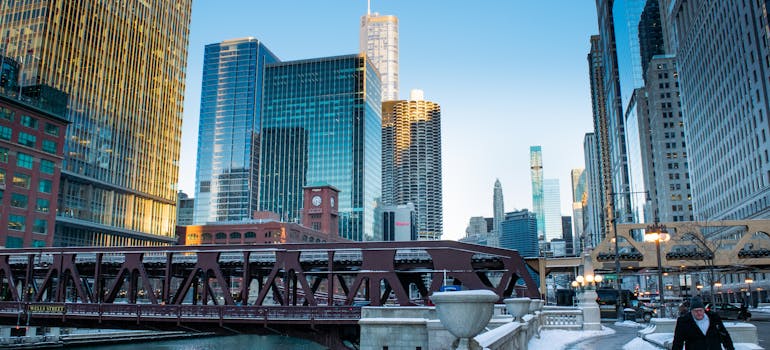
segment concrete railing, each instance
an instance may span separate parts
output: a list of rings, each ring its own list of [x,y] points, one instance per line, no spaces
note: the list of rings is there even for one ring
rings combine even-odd
[[[556,329],[575,330],[579,330],[583,328],[583,312],[579,309],[559,309],[555,310],[551,309],[547,309],[540,312],[541,324],[541,328],[546,329]]]

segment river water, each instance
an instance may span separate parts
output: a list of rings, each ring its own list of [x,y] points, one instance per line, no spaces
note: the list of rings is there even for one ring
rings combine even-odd
[[[254,335],[236,335],[232,336],[223,336],[151,342],[131,343],[114,345],[94,346],[79,347],[76,349],[99,350],[134,350],[138,349],[145,350],[235,350],[242,349],[265,350],[280,349],[303,350],[320,350],[325,349],[323,346],[306,340],[275,335],[262,336]]]

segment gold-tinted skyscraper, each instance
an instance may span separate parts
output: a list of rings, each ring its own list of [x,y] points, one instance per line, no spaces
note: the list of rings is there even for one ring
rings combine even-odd
[[[105,245],[162,244],[172,242],[175,232],[176,201],[185,75],[191,6],[191,0],[38,0],[34,1],[1,1],[0,6],[0,51],[22,63],[21,85],[46,84],[70,94],[66,118],[71,121],[67,134],[54,245]]]

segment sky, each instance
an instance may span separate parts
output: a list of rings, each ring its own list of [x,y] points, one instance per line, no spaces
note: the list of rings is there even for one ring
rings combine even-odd
[[[426,99],[441,104],[442,136],[444,239],[456,240],[463,237],[471,216],[493,216],[493,183],[499,178],[503,188],[505,212],[532,207],[529,150],[532,145],[542,145],[544,177],[560,179],[562,215],[572,215],[570,169],[584,168],[583,144],[584,134],[593,130],[587,58],[590,46],[589,37],[598,32],[594,0],[559,0],[541,1],[519,0],[372,0],[371,11],[399,18],[400,99],[407,99],[411,89],[423,89]],[[366,13],[367,0],[198,0],[193,2],[190,30],[179,183],[179,189],[193,197],[194,190],[203,53],[205,45],[235,38],[256,37],[283,61],[358,53],[359,18]]]

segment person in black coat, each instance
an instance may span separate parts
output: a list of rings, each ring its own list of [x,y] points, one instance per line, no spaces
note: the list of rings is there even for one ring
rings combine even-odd
[[[678,318],[675,329],[672,350],[722,350],[722,344],[726,350],[734,350],[734,346],[732,340],[721,319],[716,313],[706,312],[704,304],[700,297],[693,297],[690,302],[690,312]]]

